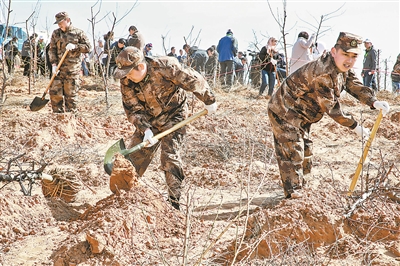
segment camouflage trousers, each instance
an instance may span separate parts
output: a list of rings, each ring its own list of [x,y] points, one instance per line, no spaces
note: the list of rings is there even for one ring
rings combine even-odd
[[[161,145],[161,152],[160,156],[161,164],[161,170],[164,170],[166,182],[168,189],[168,195],[173,198],[177,199],[179,201],[181,194],[182,181],[184,180],[184,176],[182,166],[182,160],[180,154],[181,146],[183,142],[185,133],[186,131],[184,127],[165,136],[158,142],[152,146],[147,148],[144,148],[136,152],[129,155],[130,159],[136,170],[139,176],[142,176],[151,162],[157,150]],[[128,149],[142,142],[144,135],[136,130],[132,136],[128,145]],[[159,131],[153,129],[154,136],[165,129]]]
[[[268,110],[268,114],[270,121],[274,137],[274,143],[276,156],[279,168],[280,174],[284,189],[285,196],[289,197],[294,190],[302,187],[304,183],[304,175],[310,173],[312,168],[312,148],[313,144],[309,137],[310,124],[305,126],[302,128],[297,128],[283,120],[280,119],[278,115]]]
[[[77,100],[80,83],[79,75],[73,75],[64,77],[59,74],[55,78],[51,87],[49,91],[52,109],[54,113],[73,112],[77,112]],[[63,109],[65,105],[65,110]]]

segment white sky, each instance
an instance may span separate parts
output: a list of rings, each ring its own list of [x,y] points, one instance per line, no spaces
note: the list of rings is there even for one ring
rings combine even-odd
[[[166,36],[165,43],[167,51],[172,46],[177,47],[177,51],[184,45],[184,37],[188,37],[193,25],[192,37],[187,41],[192,44],[199,33],[198,43],[200,48],[206,49],[213,44],[217,44],[220,38],[224,36],[227,30],[231,28],[239,43],[239,50],[247,50],[256,37],[259,43],[259,48],[266,43],[269,36],[280,37],[279,27],[272,16],[266,0],[253,1],[217,0],[189,1],[143,0],[138,2],[132,11],[116,25],[114,32],[117,39],[121,37],[127,38],[129,25],[134,25],[144,34],[146,41],[153,43],[153,52],[164,55],[161,36]],[[375,48],[382,50],[381,57],[389,59],[389,71],[391,71],[393,63],[400,51],[400,0],[380,1],[311,1],[287,0],[287,41],[290,45],[294,43],[299,32],[304,30],[310,33],[314,32],[322,15],[330,18],[321,25],[329,30],[318,38],[329,48],[333,46],[340,31],[347,31],[371,39]],[[36,31],[47,30],[50,34],[58,25],[53,25],[55,13],[67,10],[75,26],[85,31],[91,40],[93,36],[91,26],[88,20],[91,16],[91,6],[96,14],[98,11],[97,22],[109,11],[110,15],[95,26],[95,38],[97,39],[110,30],[113,11],[118,20],[134,5],[136,1],[102,1],[101,5],[95,1],[52,1],[12,0],[11,23],[25,22],[35,9],[36,4],[40,6],[33,17],[37,17]],[[283,13],[283,1],[270,1],[272,10],[281,17]],[[362,68],[362,55],[357,62],[356,67]],[[9,0],[1,0],[1,9],[4,13],[4,2]],[[292,50],[289,46],[288,50],[289,56]],[[331,13],[343,6],[339,11]]]

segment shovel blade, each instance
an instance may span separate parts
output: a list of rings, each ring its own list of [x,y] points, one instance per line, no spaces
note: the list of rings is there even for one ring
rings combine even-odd
[[[106,153],[104,159],[104,168],[107,174],[110,175],[111,175],[113,167],[114,158],[115,154],[120,153],[124,150],[125,150],[125,145],[123,139],[121,139],[118,141],[109,148]]]
[[[43,108],[49,101],[49,99],[45,99],[44,97],[38,97],[36,96],[30,105],[30,110],[33,111],[37,111]]]

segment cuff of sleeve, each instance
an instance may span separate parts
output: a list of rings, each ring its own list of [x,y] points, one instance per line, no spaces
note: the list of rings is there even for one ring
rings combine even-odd
[[[137,126],[137,128],[143,135],[145,131],[148,128],[152,129],[152,127],[150,123],[144,121],[140,121]]]
[[[205,106],[206,105],[210,105],[215,103],[216,102],[215,98],[214,100],[208,100],[204,101]]]
[[[358,124],[355,120],[354,123],[352,126],[348,127],[353,130],[354,129],[357,127]]]
[[[370,108],[371,110],[375,110],[376,108],[374,106],[375,101],[374,100],[370,106]]]

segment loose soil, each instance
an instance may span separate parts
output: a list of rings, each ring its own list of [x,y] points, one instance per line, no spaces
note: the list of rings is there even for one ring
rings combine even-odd
[[[80,183],[80,189],[74,200],[44,196],[41,181],[36,179],[30,196],[24,196],[18,182],[0,182],[0,265],[234,265],[400,265],[400,179],[399,163],[400,112],[399,99],[388,92],[378,92],[378,99],[389,101],[392,111],[383,119],[372,143],[352,197],[346,194],[366,143],[350,130],[339,125],[327,116],[311,128],[314,145],[314,167],[304,190],[304,198],[285,200],[273,148],[272,134],[266,111],[268,99],[259,96],[256,88],[238,86],[229,93],[215,88],[219,108],[216,114],[199,118],[187,126],[187,135],[182,150],[186,177],[180,211],[174,210],[167,201],[167,190],[163,174],[159,167],[160,159],[158,153],[145,174],[130,184],[131,189],[118,191],[117,195],[110,191],[110,178],[103,169],[103,161],[106,150],[121,138],[128,139],[134,128],[126,119],[122,106],[118,83],[111,83],[106,94],[99,78],[82,77],[83,84],[79,94],[78,114],[53,114],[49,105],[37,112],[29,111],[29,105],[36,96],[42,96],[49,79],[39,78],[29,91],[28,80],[19,69],[7,82],[5,102],[1,108],[0,173],[4,172],[9,164],[20,169],[47,164],[43,173],[72,172]],[[345,93],[342,97],[343,109],[371,130],[379,112],[361,104]],[[189,94],[189,110],[192,115],[202,110],[204,104]],[[127,160],[118,156],[120,171],[133,171]]]

